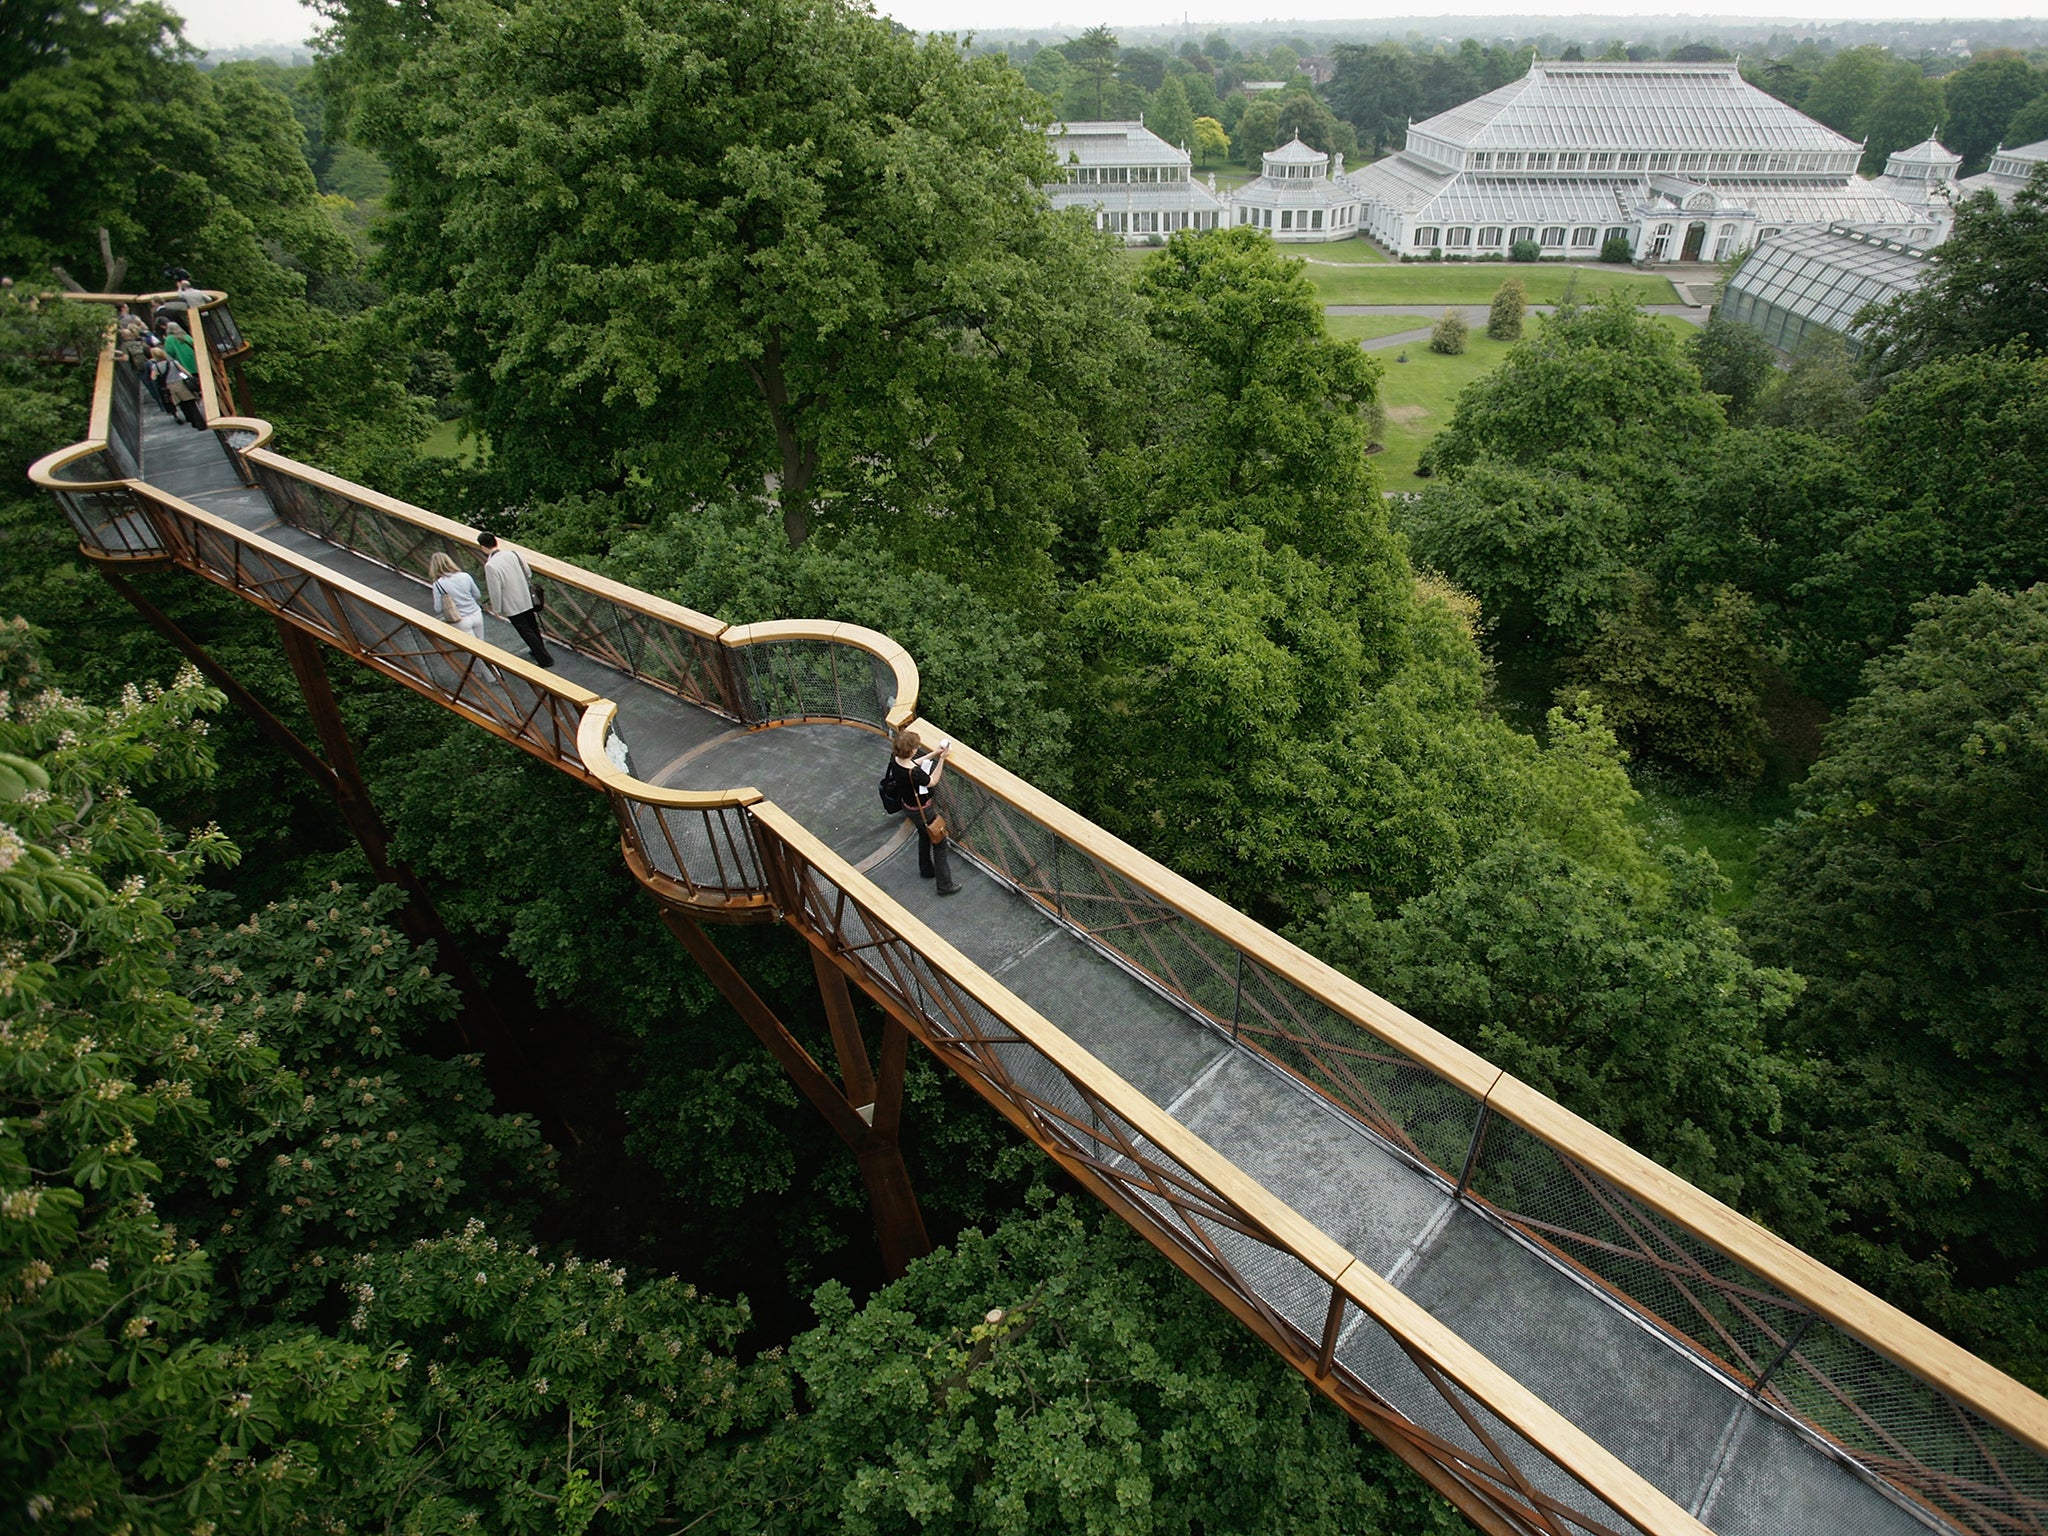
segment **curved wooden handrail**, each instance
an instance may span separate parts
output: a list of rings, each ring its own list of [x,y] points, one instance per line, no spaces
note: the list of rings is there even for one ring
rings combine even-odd
[[[676,789],[650,784],[614,766],[604,747],[616,719],[618,706],[614,700],[600,698],[586,708],[578,727],[577,748],[587,773],[609,791],[640,804],[684,810],[709,810],[758,805],[766,799],[758,789],[750,787],[703,791]]]

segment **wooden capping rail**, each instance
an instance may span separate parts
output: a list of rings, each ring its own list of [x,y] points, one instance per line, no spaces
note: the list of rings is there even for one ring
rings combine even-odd
[[[559,581],[704,638],[718,638],[727,627],[722,621],[505,539],[506,546],[516,549],[538,575]],[[261,448],[251,447],[244,456],[279,473],[474,548],[482,531]]]
[[[39,488],[54,491],[89,491],[121,488],[130,482],[120,479],[101,481],[68,481],[58,477],[58,472],[70,464],[107,450],[109,438],[116,349],[113,339],[109,335],[98,355],[87,437],[83,441],[47,453],[29,466],[28,479]]]
[[[779,620],[727,627],[719,636],[720,644],[733,648],[780,641],[817,641],[842,644],[862,649],[889,665],[896,679],[896,703],[887,711],[886,720],[891,729],[909,724],[916,716],[920,679],[915,663],[904,646],[883,633],[852,623],[812,620]]]
[[[956,744],[948,766],[1258,962],[1550,1146],[1574,1159],[1887,1358],[2041,1454],[2048,1455],[2048,1400],[1806,1253],[1261,925],[970,748]]]
[[[606,753],[605,744],[618,712],[618,704],[610,699],[598,698],[587,707],[578,726],[577,748],[587,774],[607,790],[632,801],[656,807],[704,811],[756,805],[765,799],[759,790],[751,786],[709,791],[692,791],[667,788],[643,781],[615,767]]]
[[[1118,1075],[858,871],[772,801],[753,804],[751,814],[856,903],[876,915],[916,952],[1061,1071],[1086,1085],[1139,1135],[1165,1153],[1196,1179],[1255,1220],[1276,1242],[1369,1315],[1397,1341],[1431,1360],[1443,1373],[1545,1455],[1640,1527],[1657,1536],[1703,1536],[1708,1529],[1456,1334]]]

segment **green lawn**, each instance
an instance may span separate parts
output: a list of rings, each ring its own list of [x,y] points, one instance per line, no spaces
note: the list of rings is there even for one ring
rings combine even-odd
[[[1786,791],[1759,790],[1752,796],[1723,797],[1688,794],[1647,785],[1637,781],[1642,798],[1635,817],[1659,841],[1677,844],[1689,850],[1706,849],[1715,859],[1731,888],[1716,899],[1715,910],[1726,917],[1745,909],[1754,897],[1757,851],[1771,825],[1791,813],[1792,799]]]
[[[1333,339],[1361,342],[1402,332],[1426,328],[1433,324],[1433,317],[1426,315],[1345,315],[1341,316],[1325,316],[1325,329]]]
[[[1618,290],[1637,303],[1675,303],[1679,300],[1668,279],[1647,276],[1628,270],[1588,270],[1557,264],[1399,264],[1363,261],[1349,265],[1310,265],[1306,271],[1326,304],[1388,304],[1417,302],[1439,304],[1487,304],[1508,274],[1521,278],[1531,303],[1556,303],[1573,280],[1577,295],[1587,298]],[[1320,260],[1324,251],[1342,249],[1342,245],[1315,249]],[[1361,240],[1344,244],[1366,246]]]
[[[1380,391],[1388,413],[1384,452],[1375,457],[1385,491],[1417,491],[1429,483],[1414,476],[1415,464],[1428,441],[1449,421],[1460,391],[1499,364],[1512,344],[1491,340],[1479,326],[1470,331],[1466,353],[1449,357],[1430,351],[1426,341],[1374,354],[1385,367]],[[1346,335],[1336,327],[1358,320],[1391,322],[1382,335],[1431,323],[1428,317],[1382,316],[1328,316],[1325,322],[1333,335]],[[1684,337],[1695,328],[1678,316],[1661,316],[1657,321]]]
[[[420,452],[428,456],[456,458],[466,467],[474,465],[480,444],[476,436],[461,436],[459,421],[452,420],[438,423],[421,444]]]
[[[1365,238],[1351,238],[1333,243],[1286,248],[1308,260],[1312,267],[1332,265],[1342,266],[1379,265],[1392,265],[1392,258],[1377,245]]]

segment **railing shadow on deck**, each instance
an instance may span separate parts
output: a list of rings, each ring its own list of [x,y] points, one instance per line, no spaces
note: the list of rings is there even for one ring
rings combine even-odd
[[[110,346],[100,357],[89,439],[33,466],[95,560],[179,563],[608,795],[632,872],[659,900],[707,917],[785,920],[828,946],[842,968],[1015,1124],[1285,1357],[1490,1530],[1700,1532],[1699,1522],[1061,1032],[753,788],[677,791],[639,781],[615,752],[618,705],[125,473],[119,391],[136,387]],[[1184,1011],[1333,1107],[1474,1213],[1606,1295],[1751,1401],[1939,1527],[1992,1534],[2048,1531],[2048,1402],[963,746],[941,790],[958,845],[986,871]],[[733,626],[549,557],[524,551],[546,590],[549,639],[659,691],[750,728],[829,720],[881,732],[917,718],[918,672],[902,646],[862,627],[809,620]],[[475,530],[273,453],[268,422],[228,414],[220,300],[195,317],[207,414],[239,481],[260,490],[282,523],[420,582],[435,552],[475,559]],[[1359,1375],[1360,1358],[1404,1374],[1405,1394]]]

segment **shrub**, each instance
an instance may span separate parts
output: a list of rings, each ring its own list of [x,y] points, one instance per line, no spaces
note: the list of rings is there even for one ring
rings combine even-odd
[[[1541,257],[1541,247],[1533,240],[1525,239],[1514,242],[1510,249],[1510,259],[1516,262],[1537,262]]]
[[[1599,259],[1603,262],[1614,264],[1629,264],[1633,259],[1632,247],[1627,235],[1618,233],[1608,235],[1601,248]]]
[[[1502,284],[1492,299],[1487,329],[1488,337],[1503,341],[1518,341],[1523,334],[1524,316],[1527,301],[1525,287],[1518,277],[1509,277]]]
[[[1466,322],[1455,308],[1447,308],[1442,317],[1433,327],[1429,344],[1432,351],[1445,355],[1460,355],[1465,352],[1468,330]]]

